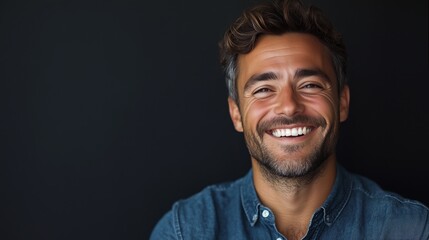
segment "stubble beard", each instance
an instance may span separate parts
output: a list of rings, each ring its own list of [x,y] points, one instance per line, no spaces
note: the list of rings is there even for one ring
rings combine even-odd
[[[258,126],[258,134],[253,134],[249,131],[245,131],[245,139],[250,154],[257,162],[260,166],[263,176],[269,181],[273,183],[277,183],[280,181],[283,183],[292,184],[291,187],[298,187],[310,183],[323,169],[324,164],[332,152],[330,148],[333,143],[325,138],[320,144],[313,146],[305,156],[299,159],[293,159],[289,156],[304,150],[302,149],[305,147],[309,147],[302,144],[290,145],[286,145],[282,146],[282,151],[285,153],[280,156],[275,156],[266,144],[262,141],[266,126],[264,127]],[[312,120],[312,122],[317,122],[322,129],[326,128],[326,122],[320,119],[318,120]],[[335,141],[336,137],[335,135],[332,141]],[[282,120],[276,120],[273,122],[277,122]],[[266,123],[265,125],[270,125]]]

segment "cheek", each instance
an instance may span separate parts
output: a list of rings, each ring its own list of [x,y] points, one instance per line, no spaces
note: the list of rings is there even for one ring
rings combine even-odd
[[[307,98],[306,101],[306,105],[309,106],[320,115],[324,117],[328,122],[331,122],[338,118],[339,114],[338,113],[339,109],[338,100],[335,99],[332,94],[324,92],[317,96],[317,98]]]
[[[245,127],[249,125],[255,125],[268,113],[270,108],[270,104],[268,102],[254,99],[246,103],[243,107],[242,111],[243,123]]]

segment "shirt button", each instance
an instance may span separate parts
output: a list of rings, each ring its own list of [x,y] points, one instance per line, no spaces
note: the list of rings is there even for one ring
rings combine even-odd
[[[267,210],[263,210],[262,215],[264,218],[268,217],[269,215],[269,211]]]

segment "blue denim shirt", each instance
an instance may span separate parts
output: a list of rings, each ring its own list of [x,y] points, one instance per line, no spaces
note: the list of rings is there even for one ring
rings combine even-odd
[[[356,240],[372,239],[429,240],[429,209],[420,202],[404,198],[396,194],[382,190],[376,183],[364,177],[349,172],[339,165],[334,186],[325,203],[314,213],[309,225],[307,234],[303,239],[339,239]],[[270,239],[274,240],[287,239],[276,229],[274,213],[259,201],[254,187],[252,174],[250,170],[247,175],[237,181],[210,186],[187,199],[177,201],[169,212],[164,215],[152,231],[150,240],[191,239],[252,240],[250,239],[265,240]]]

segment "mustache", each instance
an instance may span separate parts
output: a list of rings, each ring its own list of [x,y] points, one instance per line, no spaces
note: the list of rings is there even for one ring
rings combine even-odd
[[[258,124],[257,128],[257,132],[260,137],[262,137],[265,132],[270,129],[276,128],[281,126],[295,124],[304,124],[316,126],[321,126],[319,127],[325,128],[327,124],[325,119],[323,118],[319,118],[311,117],[303,115],[295,115],[297,116],[289,117],[282,116],[280,117],[275,117],[268,120],[262,121]]]

